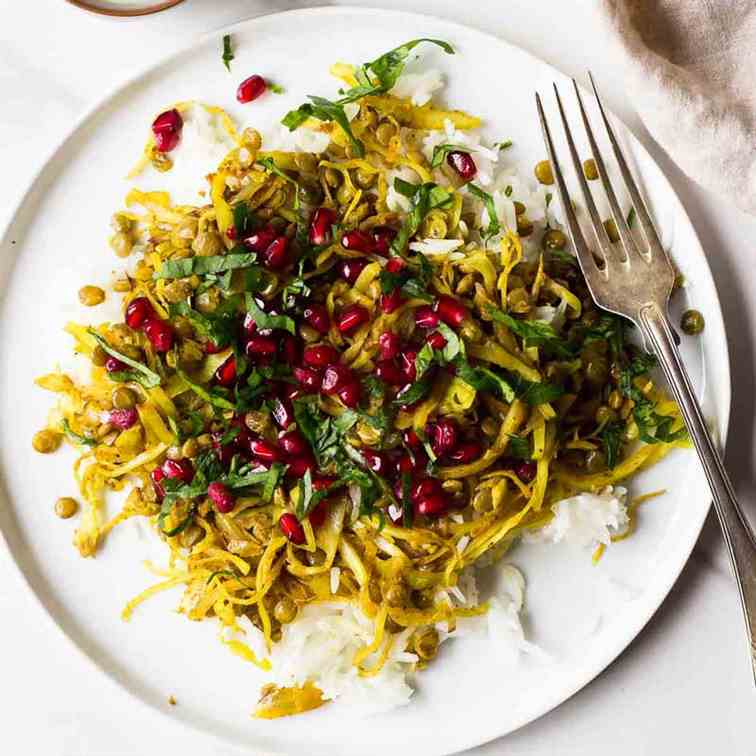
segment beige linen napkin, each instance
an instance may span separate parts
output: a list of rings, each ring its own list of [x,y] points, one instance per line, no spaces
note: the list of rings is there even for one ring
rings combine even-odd
[[[756,215],[756,0],[600,0],[603,19],[611,33],[619,38],[628,62],[627,94],[651,134],[689,176],[711,190],[730,197],[741,209]]]

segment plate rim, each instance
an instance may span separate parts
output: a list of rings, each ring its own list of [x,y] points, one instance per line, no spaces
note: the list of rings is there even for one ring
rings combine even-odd
[[[274,17],[337,15],[389,16],[443,24],[477,36],[488,45],[494,44],[512,49],[541,66],[546,66],[564,76],[559,67],[505,38],[459,21],[412,11],[343,5],[302,8],[259,14],[201,34],[138,67],[133,73],[119,80],[80,114],[62,136],[47,150],[19,199],[11,208],[0,235],[0,249],[10,243],[15,223],[37,191],[44,195],[46,176],[61,151],[65,150],[69,142],[120,95],[160,68],[170,64],[172,60],[223,35]],[[663,604],[689,560],[711,508],[711,503],[700,511],[700,520],[691,531],[690,543],[679,551],[683,557],[656,590],[653,598],[624,633],[618,634],[607,651],[586,671],[581,671],[573,685],[558,687],[552,695],[545,696],[537,710],[515,718],[515,724],[504,731],[497,730],[496,725],[476,730],[474,735],[454,742],[453,751],[446,747],[434,752],[441,756],[466,750],[505,736],[540,718],[571,698],[606,670],[628,647],[641,632]],[[113,671],[104,669],[58,621],[48,603],[35,589],[0,526],[0,541],[16,576],[52,627],[81,658],[119,691],[152,715],[156,713],[173,726],[181,725],[221,743],[234,743],[236,747],[255,748],[255,744],[244,744],[220,736],[207,727],[181,718],[167,716],[167,712],[139,695]],[[720,298],[707,256],[693,222],[667,174],[631,128],[610,110],[609,115],[625,129],[633,144],[658,171],[666,183],[674,213],[687,221],[704,263],[703,269],[713,292],[712,312],[706,318],[713,316],[724,337],[723,357],[717,370],[716,389],[722,400],[722,411],[716,421],[723,449],[727,438],[731,413],[732,379],[727,335]],[[268,741],[260,746],[278,753],[284,753],[282,745],[274,745]],[[702,356],[705,386],[710,382],[709,363]]]

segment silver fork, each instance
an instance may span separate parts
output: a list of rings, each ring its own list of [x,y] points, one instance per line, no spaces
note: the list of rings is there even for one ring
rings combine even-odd
[[[595,245],[590,244],[583,235],[564,180],[540,97],[536,92],[536,102],[544,138],[569,232],[586,282],[593,298],[600,307],[630,319],[642,333],[647,350],[656,355],[675,396],[709,483],[716,511],[733,566],[745,617],[755,684],[756,682],[756,541],[736,499],[732,485],[706,425],[689,377],[680,357],[668,316],[668,303],[676,274],[660,242],[649,214],[629,169],[603,107],[591,75],[590,79],[602,120],[646,243],[644,249],[639,248],[620,208],[586,112],[578,86],[573,79],[576,97],[590,146],[620,237],[620,246],[611,243],[600,217],[581,167],[581,163],[556,85],[554,90],[570,154],[595,236]]]

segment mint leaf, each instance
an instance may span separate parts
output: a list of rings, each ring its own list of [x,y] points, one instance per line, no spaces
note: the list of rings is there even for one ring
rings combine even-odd
[[[489,225],[483,231],[484,237],[491,237],[499,233],[501,229],[497,215],[493,196],[473,184],[467,184],[468,191],[484,202],[489,221]]]
[[[229,253],[225,255],[209,256],[199,256],[164,262],[160,269],[153,274],[153,279],[157,280],[168,278],[183,278],[194,274],[198,275],[217,274],[236,269],[251,267],[256,262],[257,256],[255,252],[244,252],[242,253]]]
[[[525,347],[536,346],[541,347],[549,353],[559,357],[568,358],[574,356],[574,350],[566,341],[561,338],[550,324],[541,320],[520,320],[492,306],[488,306],[487,312],[494,320],[504,323],[513,333],[523,339]]]
[[[258,330],[263,330],[267,329],[276,330],[285,330],[295,336],[296,331],[296,327],[293,319],[288,316],[280,315],[272,315],[267,313],[260,308],[251,294],[247,293],[245,296],[245,304],[247,311],[252,317]]]
[[[227,34],[223,36],[223,46],[222,59],[223,63],[230,73],[230,65],[231,61],[235,58],[232,47],[231,36]]]
[[[133,369],[133,371],[117,371],[109,374],[110,379],[119,381],[134,380],[138,382],[146,388],[153,388],[161,385],[161,377],[145,365],[132,359],[112,348],[104,338],[91,328],[87,331],[97,342],[106,353],[119,360]]]
[[[182,369],[177,369],[177,373],[195,394],[205,401],[212,405],[221,409],[235,409],[235,403],[231,401],[216,388],[206,389],[202,386],[192,381]]]

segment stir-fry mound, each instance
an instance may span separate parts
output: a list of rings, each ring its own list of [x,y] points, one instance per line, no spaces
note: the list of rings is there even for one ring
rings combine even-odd
[[[123,293],[124,321],[91,328],[67,324],[77,352],[91,361],[91,380],[81,385],[59,372],[37,382],[60,398],[38,445],[50,452],[63,436],[80,451],[74,472],[86,505],[74,541],[82,556],[93,557],[111,529],[131,516],[149,517],[171,552],[164,580],[129,603],[123,617],[154,592],[183,583],[181,610],[193,621],[215,616],[225,628],[238,629],[241,616],[261,630],[270,648],[308,603],[351,602],[374,621],[374,638],[352,659],[361,676],[377,675],[397,643],[422,666],[437,655],[439,622],[451,631],[459,617],[486,612],[486,603],[463,607],[448,598],[464,569],[502,554],[520,533],[547,525],[555,503],[581,492],[598,492],[631,476],[685,441],[679,414],[647,375],[653,362],[625,340],[626,323],[594,306],[562,231],[527,221],[533,209],[516,201],[517,227],[506,227],[489,193],[476,183],[476,151],[430,138],[435,130],[476,128],[479,119],[389,95],[393,80],[375,61],[366,68],[335,67],[350,87],[368,90],[331,110],[316,101],[286,116],[285,125],[328,136],[322,153],[264,151],[260,134],[248,128],[208,180],[208,205],[175,206],[166,193],[131,190],[114,220],[113,248],[139,260],[115,288]],[[261,715],[274,716],[313,708],[324,700],[315,686],[266,690]],[[104,494],[131,488],[120,513],[107,520]],[[268,663],[237,638],[226,641],[236,653],[265,668]],[[540,249],[524,258],[521,237],[538,233]]]

